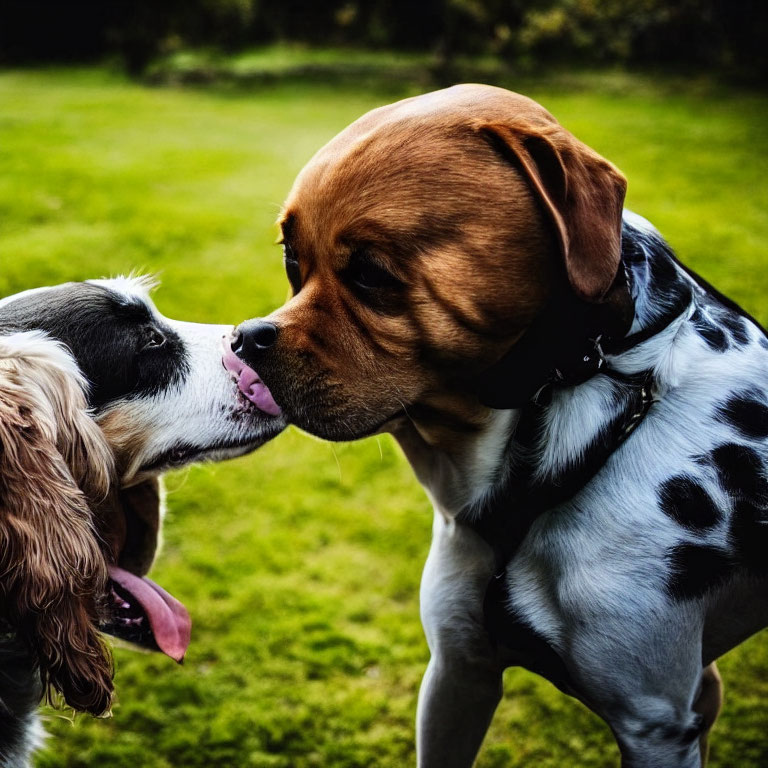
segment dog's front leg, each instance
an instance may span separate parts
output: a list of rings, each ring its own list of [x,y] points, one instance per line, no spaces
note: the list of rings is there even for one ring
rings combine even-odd
[[[436,513],[432,545],[423,575],[421,593],[421,616],[431,654],[431,660],[421,686],[417,715],[417,751],[419,768],[468,768],[472,765],[502,694],[502,668],[485,630],[483,619],[483,598],[493,571],[493,555],[486,543],[472,531]]]
[[[460,660],[443,658],[433,654],[421,685],[417,715],[417,752],[419,768],[471,768],[502,694],[502,679],[500,670],[464,663]]]

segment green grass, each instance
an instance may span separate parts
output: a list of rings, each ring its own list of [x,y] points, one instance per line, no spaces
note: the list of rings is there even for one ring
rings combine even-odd
[[[161,768],[227,766],[306,768],[311,766],[399,768],[413,763],[413,725],[418,683],[428,657],[418,618],[418,583],[430,536],[430,507],[395,445],[387,438],[333,446],[290,431],[256,454],[219,466],[199,467],[171,476],[165,548],[155,574],[189,606],[195,621],[192,647],[184,665],[123,649],[116,650],[118,699],[113,718],[100,721],[46,711],[51,740],[37,762],[46,768],[93,766]],[[157,303],[168,316],[233,323],[272,310],[287,294],[272,222],[296,172],[317,148],[361,112],[415,89],[395,79],[379,89],[280,79],[259,89],[166,90],[133,85],[100,68],[0,73],[0,295],[43,284],[142,269],[161,273]],[[507,83],[539,99],[575,133],[619,165],[630,178],[629,205],[659,225],[684,259],[768,323],[768,184],[768,98],[684,81],[661,81],[612,73]],[[508,671],[506,693],[478,763],[481,768],[617,765],[617,751],[606,727],[581,706],[524,670]],[[768,638],[763,632],[722,660],[727,695],[725,711],[713,737],[712,766],[754,768],[768,764]]]

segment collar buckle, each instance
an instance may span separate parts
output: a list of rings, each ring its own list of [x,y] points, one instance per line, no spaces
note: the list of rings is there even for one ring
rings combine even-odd
[[[580,350],[578,354],[574,355],[572,361],[569,365],[555,368],[549,378],[549,383],[562,387],[568,387],[575,386],[584,382],[603,370],[608,363],[602,347],[603,333],[594,338],[587,339],[588,346]]]

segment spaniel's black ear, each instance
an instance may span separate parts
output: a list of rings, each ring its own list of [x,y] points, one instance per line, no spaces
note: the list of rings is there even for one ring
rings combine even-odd
[[[101,715],[109,710],[113,688],[111,655],[97,632],[98,603],[105,591],[107,568],[92,521],[91,506],[106,494],[113,474],[111,451],[87,412],[82,382],[71,358],[55,343],[37,334],[17,334],[0,339],[0,589],[3,612],[37,661],[45,692],[58,691],[72,708]]]

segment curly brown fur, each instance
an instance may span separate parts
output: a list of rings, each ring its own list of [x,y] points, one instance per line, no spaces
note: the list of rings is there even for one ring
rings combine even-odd
[[[81,379],[70,359],[57,345],[34,334],[19,334],[0,341],[0,595],[6,617],[35,658],[46,693],[58,691],[72,708],[100,715],[109,710],[113,688],[111,655],[97,633],[97,606],[95,597],[104,594],[107,576],[106,563],[93,527],[89,504],[97,503],[109,490],[113,463],[110,448],[88,415]]]

